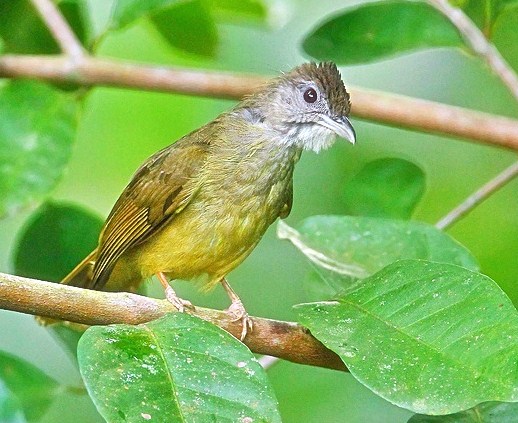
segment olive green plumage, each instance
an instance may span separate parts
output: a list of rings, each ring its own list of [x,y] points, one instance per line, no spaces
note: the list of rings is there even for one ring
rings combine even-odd
[[[142,280],[154,274],[162,273],[173,279],[200,280],[209,289],[247,257],[272,222],[289,214],[292,203],[292,180],[294,167],[303,149],[318,151],[331,145],[337,134],[354,143],[354,132],[347,119],[350,109],[349,97],[336,66],[331,63],[308,63],[278,77],[211,122],[153,155],[139,168],[111,211],[100,237],[98,247],[63,282],[94,289],[117,290],[134,290]]]

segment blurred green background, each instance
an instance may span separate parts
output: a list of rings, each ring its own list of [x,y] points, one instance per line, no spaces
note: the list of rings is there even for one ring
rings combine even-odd
[[[95,88],[86,99],[72,157],[66,173],[52,195],[53,200],[77,203],[105,217],[135,169],[152,153],[210,120],[235,103],[228,101],[108,88]],[[383,157],[400,157],[415,163],[425,171],[427,190],[413,218],[433,224],[472,192],[515,160],[516,154],[501,149],[369,123],[352,118],[357,134],[356,147],[339,141],[333,148],[318,155],[305,153],[295,173],[294,207],[287,223],[315,214],[343,214],[343,192],[346,184],[368,161]],[[98,48],[99,55],[144,62],[274,75],[309,59],[301,49],[302,38],[318,23],[331,14],[357,2],[341,0],[271,0],[272,25],[269,29],[259,25],[219,24],[220,38],[215,57],[210,59],[191,56],[174,49],[160,38],[154,28],[144,22],[108,36]],[[346,84],[413,96],[518,118],[518,105],[498,80],[476,59],[453,49],[435,49],[370,64],[340,68]],[[269,370],[284,422],[405,422],[412,414],[377,397],[347,374],[283,362]],[[229,281],[241,297],[251,315],[294,321],[293,305],[307,300],[303,284],[309,269],[305,259],[289,243],[276,239],[274,224],[250,257],[229,276]],[[449,233],[471,250],[481,263],[482,272],[494,279],[518,305],[518,180],[514,180],[451,229]],[[0,348],[28,360],[62,382],[79,386],[80,378],[74,364],[46,330],[38,326],[30,316],[0,311]],[[45,417],[44,422],[60,422],[101,421],[86,398],[66,391]],[[17,216],[0,221],[0,271],[12,272],[11,256],[18,231],[33,210],[27,210]],[[196,304],[218,308],[228,307],[228,301],[220,288],[209,294],[200,294],[193,286],[180,282],[176,287],[181,295]],[[150,293],[161,296],[159,286],[151,285]],[[100,1],[92,1],[93,7],[102,6]]]

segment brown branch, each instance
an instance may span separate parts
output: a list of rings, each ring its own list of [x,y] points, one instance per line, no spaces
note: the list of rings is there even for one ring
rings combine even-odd
[[[71,82],[86,86],[113,86],[203,96],[238,99],[251,92],[258,86],[264,83],[267,79],[260,76],[208,71],[198,71],[159,66],[151,66],[105,59],[99,59],[87,56],[79,62],[71,64],[65,56],[28,56],[6,55],[0,57],[0,77],[15,78],[30,78],[44,81]],[[518,150],[518,120],[502,117],[438,103],[396,95],[371,91],[360,88],[350,88],[353,103],[352,112],[357,117],[396,126],[450,136],[463,138],[482,143]]]
[[[31,0],[32,4],[39,14],[60,47],[62,52],[69,56],[69,59],[76,59],[81,58],[84,54],[83,48],[72,29],[55,4],[50,0]]]
[[[89,290],[0,273],[0,309],[9,310],[90,325],[103,325],[120,323],[139,324],[154,320],[170,312],[178,312],[169,302],[128,293],[112,293]],[[245,343],[254,353],[272,355],[292,362],[346,371],[346,367],[337,355],[318,341],[303,327],[295,323],[252,317],[254,330],[246,336]],[[222,311],[197,307],[192,314],[221,327],[237,338],[241,335],[241,324],[232,320]]]
[[[450,226],[461,218],[492,194],[516,177],[518,176],[518,162],[515,162],[481,187],[435,224],[438,229],[444,229]]]

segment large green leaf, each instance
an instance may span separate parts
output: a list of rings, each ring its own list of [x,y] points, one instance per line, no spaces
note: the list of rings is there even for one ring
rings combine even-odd
[[[0,87],[0,159],[0,215],[16,212],[19,208],[40,199],[54,187],[60,177],[69,158],[77,124],[77,106],[71,94],[66,94],[39,83],[24,81],[12,81]]]
[[[478,265],[475,259],[468,251],[449,236],[430,225],[420,222],[364,217],[342,216],[314,216],[304,220],[294,228],[281,221],[278,225],[278,236],[282,239],[289,239],[310,260],[318,266],[344,276],[358,278],[369,276],[397,260],[404,259],[419,259],[456,264],[474,270],[478,270]]]
[[[297,305],[301,323],[308,327],[314,336],[339,355],[355,377],[379,395],[399,406],[424,414],[447,414],[464,410],[484,401],[518,401],[518,313],[508,298],[490,278],[455,265],[414,260],[397,262],[368,278],[356,289],[340,297],[335,301]]]
[[[486,402],[464,411],[458,413],[440,416],[435,416],[416,414],[409,419],[407,423],[515,423],[518,419],[518,403]]]
[[[280,422],[276,400],[263,370],[254,357],[246,347],[226,332],[213,325],[184,313],[174,313],[158,320],[139,326],[119,325],[103,327],[93,327],[87,330],[79,342],[78,355],[80,369],[90,394],[100,413],[109,422],[163,421],[186,422]]]
[[[13,258],[15,272],[19,275],[51,281],[59,281],[79,263],[82,259],[96,247],[98,238],[102,225],[102,220],[98,217],[77,206],[49,202],[45,204],[36,211],[21,231]]]
[[[330,19],[322,24],[306,37],[303,43],[304,50],[310,55],[320,60],[332,60],[340,64],[352,64],[369,62],[419,49],[437,47],[463,47],[463,40],[455,27],[441,14],[427,3],[401,0],[370,2],[348,10]]]
[[[409,219],[425,190],[425,179],[424,172],[416,165],[408,161],[397,158],[382,158],[368,163],[346,184],[344,196],[346,214],[379,217]]]
[[[163,9],[152,15],[151,20],[162,36],[167,40],[169,44],[184,51],[201,55],[210,56],[215,53],[218,41],[218,35],[215,23],[209,10],[201,0],[194,0],[188,2],[182,3]]]
[[[17,413],[20,409],[28,422],[36,422],[44,415],[51,403],[59,392],[59,386],[57,382],[32,365],[18,358],[4,352],[0,352],[0,390],[5,395],[0,395],[0,417],[5,417],[0,421],[20,421],[20,417]],[[11,397],[7,396],[6,387]],[[3,420],[7,417],[12,420]]]

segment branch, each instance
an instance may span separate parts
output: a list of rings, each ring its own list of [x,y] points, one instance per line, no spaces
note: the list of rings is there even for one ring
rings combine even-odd
[[[494,73],[500,78],[518,101],[518,78],[516,74],[492,43],[489,42],[481,31],[465,13],[460,9],[449,4],[447,0],[428,0],[429,3],[447,17],[458,30],[474,52],[485,60]]]
[[[76,59],[81,58],[84,54],[83,48],[70,26],[57,7],[51,0],[31,0],[32,4],[38,12],[51,33],[63,52],[71,58]]]
[[[51,318],[89,325],[104,325],[120,323],[139,324],[154,320],[169,312],[178,312],[169,302],[129,293],[111,293],[78,288],[60,284],[31,279],[0,273],[0,308],[23,313],[44,316]],[[248,334],[244,342],[254,353],[272,355],[293,362],[346,371],[346,367],[337,355],[322,344],[303,327],[295,323],[252,317],[254,331]],[[192,314],[219,326],[238,338],[241,333],[241,324],[231,320],[225,312],[197,307]]]
[[[518,175],[518,162],[515,162],[491,180],[485,184],[435,224],[438,229],[444,229],[450,226],[461,218],[492,194],[509,182]]]
[[[268,79],[261,76],[181,69],[162,66],[151,66],[85,56],[81,61],[72,64],[66,56],[28,56],[6,55],[0,57],[0,77],[15,78],[26,78],[56,82],[70,82],[85,86],[113,86],[203,96],[238,99],[251,92]],[[482,143],[518,150],[518,120],[469,110],[429,101],[385,93],[380,93],[359,88],[351,88],[352,113],[357,117],[382,123],[422,131],[463,138]]]

